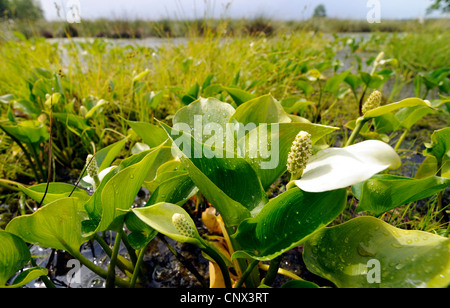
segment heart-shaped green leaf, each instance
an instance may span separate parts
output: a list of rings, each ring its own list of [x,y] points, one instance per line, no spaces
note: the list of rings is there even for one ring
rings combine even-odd
[[[90,197],[86,191],[79,188],[75,188],[75,186],[70,184],[64,183],[54,182],[56,183],[49,183],[48,189],[47,193],[43,202],[44,205],[62,198],[67,197],[73,192],[71,196],[79,198],[81,202],[87,201]],[[37,202],[41,202],[44,195],[47,187],[47,183],[42,183],[28,188],[21,185],[19,187],[24,193]]]
[[[207,136],[216,135],[220,136],[220,142],[225,141],[226,137],[226,125],[235,111],[234,107],[227,103],[222,102],[214,98],[207,98],[209,99],[200,98],[177,111],[173,119],[173,127],[178,130],[182,130],[188,133],[200,142],[206,142]],[[221,130],[221,135],[219,134],[218,130]]]
[[[77,251],[82,244],[88,240],[81,235],[81,222],[87,218],[87,213],[84,211],[82,203],[76,198],[71,197],[56,200],[42,207],[32,214],[16,217],[7,226],[5,230],[20,237],[26,242],[49,248],[64,250],[69,252]]]
[[[146,122],[142,122],[130,121],[126,120],[126,122],[136,133],[140,137],[141,137],[144,142],[152,148],[156,147],[160,145],[167,140],[167,136],[163,129],[158,126]]]
[[[357,211],[367,211],[375,215],[379,215],[398,206],[426,198],[438,193],[450,186],[450,179],[434,176],[423,179],[417,179],[388,175],[376,175],[365,182],[354,185],[352,189],[356,197],[359,201]]]
[[[330,280],[339,287],[388,288],[437,287],[447,287],[450,283],[450,239],[422,231],[404,230],[392,226],[374,217],[358,217],[338,226],[322,229],[305,243],[303,257],[308,269],[315,274]]]
[[[450,151],[450,127],[448,127],[443,129],[435,131],[431,136],[431,144],[426,144],[427,148],[425,152],[428,154],[433,155],[438,161],[442,161],[443,157],[449,153]]]
[[[131,207],[140,189],[152,170],[156,173],[156,168],[166,161],[160,154],[164,152],[165,147],[158,147],[147,154],[139,162],[127,167],[120,171],[107,181],[101,193],[102,213],[100,223],[96,230],[98,232],[115,228],[115,222],[121,221],[125,213],[117,210],[120,209],[125,210]]]
[[[32,144],[39,144],[49,139],[49,134],[46,128],[43,124],[36,120],[30,120],[17,123],[13,123],[9,121],[0,121],[0,127],[9,134],[13,136],[23,143]]]
[[[308,132],[311,136],[312,143],[314,144],[326,135],[338,129],[334,127],[309,123],[279,123],[274,124],[262,124],[248,133],[238,141],[238,145],[243,157],[252,164],[265,190],[286,171],[287,157],[293,142],[297,134],[301,131]]]
[[[258,97],[248,101],[238,107],[235,112],[231,118],[230,122],[236,122],[245,125],[249,124],[253,124],[257,126],[263,123],[289,123],[292,121],[288,115],[284,110],[282,105],[274,98],[270,95],[263,95],[265,96]]]
[[[178,174],[170,178],[160,184],[157,188],[152,194],[147,204],[148,205],[164,202],[182,205],[183,204],[198,191],[198,190],[187,173],[182,174]]]
[[[299,245],[315,232],[326,226],[332,221],[343,211],[346,201],[346,190],[344,189],[321,193],[310,193],[302,191],[295,187],[270,200],[256,216],[243,221],[236,232],[235,237],[243,251],[238,251],[233,254],[233,258],[239,258],[249,256],[258,260],[270,260]]]
[[[6,231],[0,230],[0,287],[4,287],[7,282],[17,271],[21,269],[27,264],[31,257],[29,250],[25,242],[19,237]]]
[[[264,205],[267,201],[267,197],[254,170],[248,162],[244,158],[237,157],[236,153],[231,153],[199,143],[187,133],[180,134],[180,132],[162,123],[161,124],[173,141],[173,145],[178,152],[180,159],[192,180],[210,203],[214,205],[221,214],[225,222],[229,225],[238,225],[242,219],[249,217],[251,211]]]
[[[256,96],[241,89],[237,88],[223,87],[223,88],[230,96],[236,104],[238,106],[239,106],[246,102],[255,98]]]

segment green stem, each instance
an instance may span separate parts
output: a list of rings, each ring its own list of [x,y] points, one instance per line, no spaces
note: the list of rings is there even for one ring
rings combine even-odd
[[[400,147],[402,143],[406,137],[409,131],[409,129],[405,129],[405,130],[401,136],[400,137],[394,149],[395,151],[399,151],[398,150]]]
[[[281,255],[275,258],[276,259],[271,260],[269,268],[267,273],[263,281],[264,284],[268,286],[271,286],[273,283],[275,279],[278,272],[279,267],[281,262],[282,257]]]
[[[443,203],[443,191],[440,191],[437,196],[437,207],[441,214],[441,217],[445,220],[443,221],[448,221],[447,215],[446,215]],[[442,159],[437,159],[437,171],[436,176],[441,177],[442,163]]]
[[[52,281],[45,275],[41,276],[40,277],[47,288],[56,288],[56,287]],[[32,257],[30,260],[30,263],[35,267],[37,267],[38,266],[36,262]]]
[[[234,286],[234,288],[240,288],[247,279],[254,269],[259,262],[259,260],[254,260],[247,268],[245,271]]]
[[[78,260],[85,266],[93,272],[103,278],[106,279],[108,275],[108,272],[104,269],[96,265],[90,261],[85,257],[78,251],[67,250],[70,254]],[[117,286],[124,288],[127,288],[129,285],[128,281],[118,278],[117,276],[114,282]]]
[[[126,259],[119,255],[118,254],[117,264],[120,269],[125,273],[125,271],[127,271],[131,273],[133,272],[133,265]],[[97,233],[94,233],[94,238],[99,244],[108,256],[111,258],[112,254],[112,250],[102,237]]]
[[[134,288],[136,282],[139,275],[140,269],[143,262],[143,258],[145,254],[146,246],[139,251],[139,253],[138,258],[136,262],[132,278],[131,279],[129,288]]]
[[[353,144],[356,138],[364,125],[367,121],[367,120],[361,117],[359,118],[358,118],[356,122],[356,126],[348,140],[345,146],[345,147],[349,146]]]
[[[120,232],[116,232],[116,236],[111,257],[107,274],[106,283],[106,288],[113,288],[114,286],[115,274],[115,270],[117,259],[118,253],[120,246],[122,236],[122,232],[118,231]]]
[[[222,273],[222,275],[224,279],[225,287],[228,288],[232,288],[230,275],[229,274],[228,268],[225,262],[219,254],[205,242],[201,239],[200,240],[203,245],[201,249],[213,259],[218,265]]]
[[[258,271],[253,270],[255,271],[252,271],[246,282],[246,286],[249,288],[257,288],[260,284],[259,275]],[[233,251],[236,251],[241,250],[239,245],[235,239],[231,236],[235,231],[230,227],[226,227],[225,225],[225,229],[228,235]],[[246,259],[238,258],[237,261],[238,266],[237,270],[238,274],[243,274],[246,270],[249,265]]]

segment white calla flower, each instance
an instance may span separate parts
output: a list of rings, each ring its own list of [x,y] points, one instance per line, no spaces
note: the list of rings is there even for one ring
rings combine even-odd
[[[368,140],[360,143],[343,148],[331,148],[323,150],[312,156],[304,171],[301,179],[295,181],[295,184],[304,191],[311,192],[318,192],[329,191],[346,187],[362,182],[370,178],[374,175],[388,168],[396,169],[400,167],[401,163],[401,159],[392,147],[382,141],[374,140]]]
[[[99,172],[98,175],[99,181],[101,182],[104,177],[113,169],[117,166],[110,166],[112,167],[108,167]],[[95,187],[95,182],[94,178],[88,175],[84,177],[83,176],[82,180],[87,183],[94,187]]]

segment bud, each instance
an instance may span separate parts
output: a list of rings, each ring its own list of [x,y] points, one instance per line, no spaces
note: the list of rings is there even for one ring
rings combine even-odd
[[[87,170],[86,170],[88,175],[92,178],[95,179],[97,176],[98,178],[98,168],[96,160],[93,155],[89,154],[86,159]]]
[[[297,135],[295,139],[292,144],[291,149],[288,156],[287,163],[287,169],[291,174],[292,177],[298,179],[301,175],[309,160],[312,154],[312,146],[311,135],[304,131],[300,131]]]
[[[363,114],[364,114],[369,111],[379,107],[381,105],[382,97],[382,93],[379,91],[374,91],[369,97],[364,104],[362,108],[362,110]]]
[[[186,237],[191,237],[191,238],[195,237],[196,232],[189,222],[186,218],[184,214],[179,213],[175,213],[172,217],[172,221],[175,227],[180,234]]]

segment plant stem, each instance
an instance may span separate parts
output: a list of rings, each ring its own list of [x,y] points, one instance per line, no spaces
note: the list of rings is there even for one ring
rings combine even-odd
[[[93,272],[105,279],[107,278],[108,274],[108,272],[104,269],[96,265],[89,260],[85,257],[78,251],[67,250],[70,254],[78,260],[85,266]],[[123,288],[127,288],[129,285],[128,281],[124,280],[120,278],[116,277],[114,281],[114,283],[118,286]]]
[[[204,241],[201,238],[200,240],[203,245],[201,249],[213,259],[218,265],[220,269],[221,270],[225,285],[226,288],[232,288],[230,275],[226,264],[220,255]]]
[[[139,251],[138,259],[137,259],[133,273],[133,275],[131,279],[129,288],[134,288],[136,282],[139,275],[140,270],[143,260],[143,258],[145,254],[146,246]]]
[[[118,231],[117,233],[116,231],[116,236],[110,261],[106,280],[106,288],[112,288],[114,287],[115,273],[115,269],[118,253],[120,246],[122,236],[122,232]]]
[[[353,144],[356,138],[364,125],[367,121],[367,120],[361,117],[359,118],[358,118],[356,122],[356,126],[348,140],[345,146],[345,147],[349,146]]]
[[[399,151],[398,150],[400,147],[402,143],[407,135],[407,134],[409,131],[409,129],[405,129],[405,130],[399,139],[394,149],[395,151]]]
[[[247,279],[254,269],[259,262],[259,260],[254,260],[247,268],[245,271],[234,286],[234,288],[240,288]]]
[[[45,275],[41,276],[40,277],[47,288],[56,288],[56,287],[52,281]],[[31,266],[32,264],[35,268],[36,267],[38,266],[36,262],[32,257],[30,260]]]
[[[125,273],[125,271],[127,271],[131,273],[133,272],[133,267],[131,263],[126,259],[119,255],[118,254],[117,263],[118,267]],[[111,258],[112,254],[112,250],[102,237],[97,233],[94,233],[94,238],[99,244],[108,256]]]
[[[264,277],[263,283],[268,286],[271,286],[273,283],[275,279],[278,272],[279,267],[281,262],[282,257],[281,255],[275,258],[276,259],[271,260],[269,268],[265,278]]]

